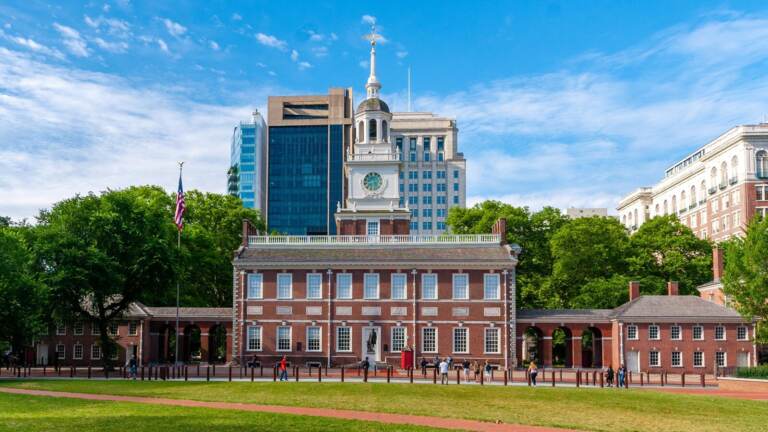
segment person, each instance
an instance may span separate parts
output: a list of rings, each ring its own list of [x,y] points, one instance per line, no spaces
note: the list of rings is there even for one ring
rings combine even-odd
[[[535,362],[531,361],[529,365],[528,370],[532,385],[536,387],[536,379],[538,372],[537,366]]]
[[[426,377],[427,371],[428,362],[425,357],[422,357],[420,364],[423,377]]]
[[[363,370],[364,376],[367,377],[370,366],[370,364],[367,355],[361,364],[361,366]]]
[[[484,366],[485,371],[486,379],[488,382],[492,382],[492,377],[491,373],[492,367],[488,360],[485,360],[485,368]]]
[[[464,374],[464,378],[465,382],[469,382],[470,372],[470,362],[465,358],[462,363],[462,366]]]
[[[443,384],[447,385],[448,383],[448,376],[449,364],[447,360],[448,359],[445,359],[438,364],[441,377],[441,384]]]
[[[475,376],[475,381],[478,382],[480,378],[481,374],[481,369],[480,364],[476,359],[473,363],[472,368],[474,372]]]
[[[288,381],[287,370],[287,359],[285,355],[283,355],[279,363],[279,380],[282,381]]]
[[[622,364],[618,370],[618,380],[617,387],[621,388],[625,386],[625,375],[626,371],[623,364]]]
[[[135,356],[131,356],[128,366],[129,366],[129,370],[130,376],[133,380],[137,380],[137,362]]]
[[[608,388],[613,386],[614,375],[614,371],[611,364],[609,366],[606,373],[606,378]]]
[[[453,360],[451,356],[448,356],[446,361],[447,361],[449,368],[449,370],[453,369]]]

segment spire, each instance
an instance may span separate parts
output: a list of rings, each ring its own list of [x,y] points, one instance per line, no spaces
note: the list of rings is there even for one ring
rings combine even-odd
[[[378,98],[379,96],[379,90],[381,86],[376,77],[375,69],[376,63],[376,52],[375,48],[376,44],[376,40],[381,39],[380,35],[376,33],[375,23],[371,28],[371,33],[365,36],[365,38],[370,41],[371,46],[370,59],[370,74],[366,85],[367,95],[367,99]]]

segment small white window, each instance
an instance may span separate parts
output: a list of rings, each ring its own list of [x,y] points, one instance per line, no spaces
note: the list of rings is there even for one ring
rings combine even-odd
[[[262,351],[262,326],[248,326],[247,331],[247,351]]]
[[[318,273],[308,273],[307,276],[307,299],[322,299],[322,274]]]
[[[422,274],[422,299],[437,299],[437,274]]]
[[[336,327],[336,351],[341,352],[352,352],[351,341],[351,327]]]
[[[292,274],[286,273],[282,273],[277,275],[277,299],[292,299]]]
[[[674,367],[683,367],[682,354],[681,352],[677,351],[673,351],[671,354],[671,366]]]
[[[453,353],[468,353],[468,328],[465,327],[453,328]]]
[[[453,299],[469,299],[468,284],[468,274],[453,274]]]
[[[317,352],[321,351],[321,327],[317,326],[307,327],[307,335],[306,350],[309,352]]]
[[[406,334],[406,327],[392,327],[391,332],[391,352],[401,352],[404,347]]]
[[[407,275],[404,273],[393,273],[391,276],[391,298],[393,299],[400,300],[407,299]]]
[[[368,221],[367,224],[367,235],[370,236],[378,236],[379,234],[379,221]]]
[[[748,334],[747,327],[745,326],[739,326],[737,329],[737,340],[741,341],[745,341],[748,340]]]
[[[498,328],[486,328],[484,331],[484,353],[489,354],[496,354],[500,353],[500,345],[499,341],[500,329]]]
[[[704,340],[703,326],[697,325],[692,327],[692,336],[693,340]]]
[[[348,273],[338,273],[336,279],[337,284],[336,289],[336,299],[352,299],[352,274]]]
[[[500,299],[500,281],[499,274],[484,274],[484,299],[489,300],[496,300]]]
[[[99,327],[98,327],[96,323],[92,323],[91,326],[91,333],[93,336],[97,336],[101,335],[101,332]]]
[[[59,360],[65,360],[66,356],[66,349],[64,344],[57,344],[56,349],[56,358]]]
[[[100,345],[96,344],[92,344],[91,347],[91,359],[94,360],[100,360],[101,358],[101,349]]]
[[[628,325],[627,328],[627,339],[630,340],[638,340],[638,327],[635,325]]]
[[[716,353],[716,363],[717,367],[727,367],[727,356],[726,352],[719,351],[717,352]]]
[[[680,340],[682,339],[681,326],[677,325],[672,325],[670,328],[670,339],[673,340]]]
[[[77,336],[83,335],[84,333],[84,324],[81,322],[75,322],[73,326],[73,334]]]
[[[109,324],[108,328],[108,332],[109,336],[117,336],[119,332],[119,330],[118,323],[113,322]]]
[[[659,326],[657,325],[650,325],[648,328],[648,338],[651,340],[659,340],[660,338]]]
[[[693,352],[693,366],[699,368],[704,367],[704,353],[699,351],[695,351],[697,352]]]
[[[725,327],[721,325],[719,325],[715,327],[715,340],[721,341],[726,339]]]
[[[66,335],[66,325],[64,324],[58,324],[56,328],[56,335],[62,336],[60,335]]]
[[[292,344],[291,335],[292,337],[292,331],[291,327],[285,326],[281,326],[277,328],[277,351],[290,351]]]
[[[78,343],[73,346],[73,359],[76,360],[82,360],[83,358],[83,345],[79,343]]]
[[[364,299],[379,299],[379,273],[366,273],[364,276]]]
[[[263,299],[263,275],[255,273],[248,273],[247,284],[248,284],[247,297],[250,299]]]
[[[422,330],[422,353],[437,353],[437,329],[434,327],[423,327]]]
[[[130,321],[128,327],[128,332],[129,336],[137,336],[138,334],[138,323],[135,321]]]
[[[661,367],[659,352],[657,351],[650,351],[649,354],[649,367]]]

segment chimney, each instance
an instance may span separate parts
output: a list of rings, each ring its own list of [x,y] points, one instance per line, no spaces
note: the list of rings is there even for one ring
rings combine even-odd
[[[506,244],[506,218],[499,218],[492,227],[492,234],[499,234],[501,238],[501,244]]]
[[[676,281],[668,281],[667,286],[668,297],[669,296],[675,296],[679,295],[678,282]]]
[[[723,249],[718,246],[715,246],[712,251],[713,267],[713,281],[720,281],[723,274],[724,264],[724,256]]]
[[[637,281],[630,281],[629,284],[629,301],[631,301],[639,297],[640,295],[640,283]]]

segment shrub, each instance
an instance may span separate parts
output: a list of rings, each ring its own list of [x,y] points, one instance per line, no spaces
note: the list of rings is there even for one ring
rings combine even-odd
[[[736,369],[736,377],[743,378],[768,379],[768,365],[761,365],[754,367],[740,367]]]

